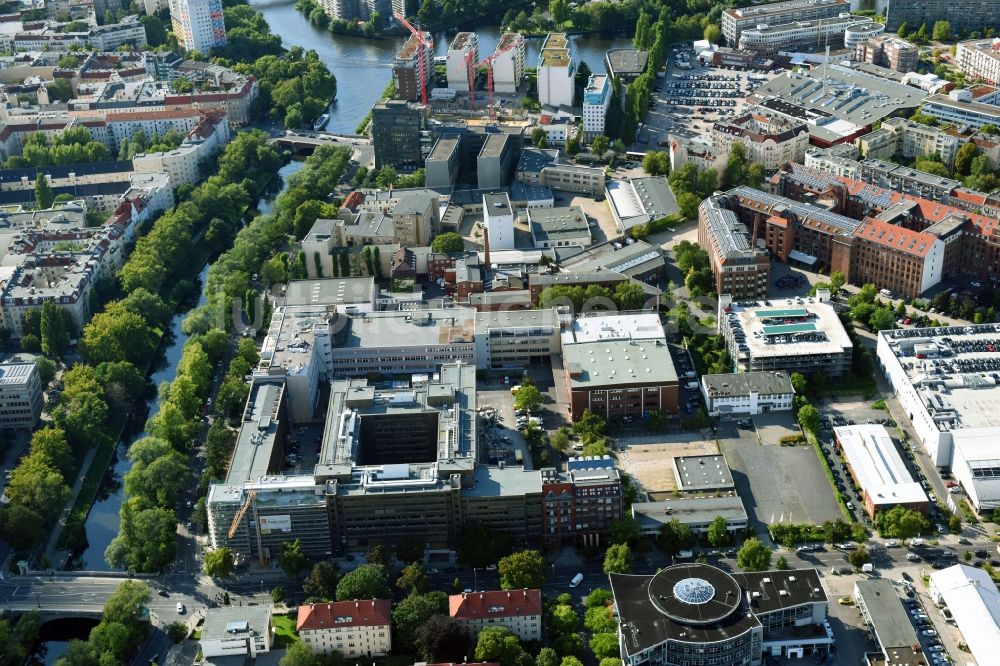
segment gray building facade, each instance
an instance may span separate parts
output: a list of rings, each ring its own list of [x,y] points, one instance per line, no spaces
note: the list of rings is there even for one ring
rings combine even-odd
[[[376,169],[388,166],[404,171],[416,170],[424,165],[424,144],[422,140],[422,133],[425,127],[424,109],[401,100],[390,100],[375,105],[372,110],[372,132],[374,147],[374,156]]]
[[[911,33],[916,31],[926,22],[928,31],[932,29],[936,21],[945,20],[949,22],[954,35],[962,31],[980,31],[988,27],[997,25],[996,17],[997,5],[996,0],[889,0],[886,17],[886,32],[897,32],[901,24],[906,23]]]

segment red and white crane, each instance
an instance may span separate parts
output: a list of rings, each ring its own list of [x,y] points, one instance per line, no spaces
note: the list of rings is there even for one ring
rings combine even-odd
[[[474,87],[475,73],[481,67],[486,67],[487,73],[488,109],[491,119],[495,119],[496,113],[493,96],[494,96],[494,84],[493,67],[495,60],[519,46],[521,40],[515,39],[508,44],[495,52],[476,65],[473,62],[471,50],[466,53],[466,62],[469,80],[470,109],[475,110],[475,102]]]
[[[393,17],[406,27],[417,41],[418,74],[420,81],[420,85],[421,101],[423,105],[427,106],[427,75],[425,61],[425,49],[433,49],[433,43],[425,35],[422,31],[414,27],[400,12],[393,12]]]

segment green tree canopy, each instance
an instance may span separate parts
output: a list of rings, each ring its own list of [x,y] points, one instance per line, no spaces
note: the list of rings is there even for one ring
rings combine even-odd
[[[743,544],[737,553],[737,565],[744,571],[748,572],[765,571],[770,567],[772,551],[756,537],[749,537]]]
[[[433,252],[449,254],[461,252],[465,250],[465,242],[462,236],[454,232],[446,232],[436,236],[433,240],[431,247]]]
[[[229,576],[233,574],[235,570],[235,563],[232,551],[227,547],[221,547],[216,549],[206,551],[204,557],[204,570],[206,575],[215,578],[220,578]]]
[[[376,564],[364,564],[343,575],[336,588],[336,596],[339,601],[358,599],[382,599],[391,598],[391,591],[388,583],[385,569],[381,566]]]
[[[606,552],[603,567],[604,573],[609,574],[613,573],[622,574],[629,573],[631,569],[632,559],[631,548],[626,544],[614,544],[609,546]]]
[[[523,550],[511,554],[501,559],[498,564],[501,588],[505,590],[539,588],[544,583],[546,576],[546,564],[542,554],[535,550]]]

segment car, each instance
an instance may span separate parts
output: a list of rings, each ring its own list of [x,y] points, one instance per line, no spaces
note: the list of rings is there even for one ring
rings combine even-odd
[[[915,591],[913,587],[909,586],[904,588],[904,592],[906,596],[910,598],[912,601],[915,596]]]
[[[985,559],[989,556],[987,551],[983,549],[979,549],[979,550],[974,551],[975,558],[976,557],[980,559]]]
[[[436,568],[432,568],[427,570],[427,573],[432,574],[437,574],[441,572]]]
[[[925,636],[937,636],[938,632],[936,630],[932,629],[926,629],[922,630],[921,634]]]
[[[850,542],[846,542],[837,545],[836,547],[841,550],[854,550],[856,547],[854,543]]]
[[[164,589],[163,590],[162,588],[158,590],[158,595],[162,597],[169,597],[169,593]]]
[[[961,545],[972,545],[972,542],[968,539],[964,537],[962,537],[958,539],[958,543]]]
[[[946,533],[946,529],[944,525],[938,524],[935,527],[936,531],[940,534],[944,534]]]
[[[900,543],[898,540],[894,539],[889,539],[891,540],[886,541],[885,546],[887,548],[895,548],[900,547]]]
[[[838,599],[838,603],[841,605],[853,605],[854,603],[853,599],[849,596],[843,596]]]
[[[929,645],[927,648],[928,651],[932,653],[939,653],[944,651],[944,647],[940,645]]]
[[[489,571],[494,571],[497,569],[497,565],[493,564],[490,564],[486,566],[486,570]]]
[[[185,612],[185,607],[183,603],[178,602],[176,605],[176,610],[178,614],[184,614]]]

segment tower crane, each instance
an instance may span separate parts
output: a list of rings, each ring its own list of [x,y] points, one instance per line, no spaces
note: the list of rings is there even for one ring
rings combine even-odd
[[[470,100],[470,106],[474,111],[474,96],[473,91],[474,73],[480,67],[486,67],[487,74],[488,110],[491,120],[495,120],[496,116],[496,108],[494,104],[494,75],[493,68],[495,60],[519,46],[523,41],[523,37],[519,36],[502,48],[497,50],[477,65],[472,65],[471,51],[466,54],[466,59],[469,76]]]
[[[420,85],[421,101],[423,105],[427,106],[427,75],[425,61],[425,49],[433,49],[433,42],[426,37],[422,31],[415,27],[399,12],[393,12],[393,17],[401,23],[412,35],[417,41],[418,72],[420,80]]]
[[[233,519],[227,534],[227,539],[232,539],[236,532],[240,523],[251,506],[256,496],[256,491],[252,489],[248,491],[246,498],[243,503],[239,508]]]

